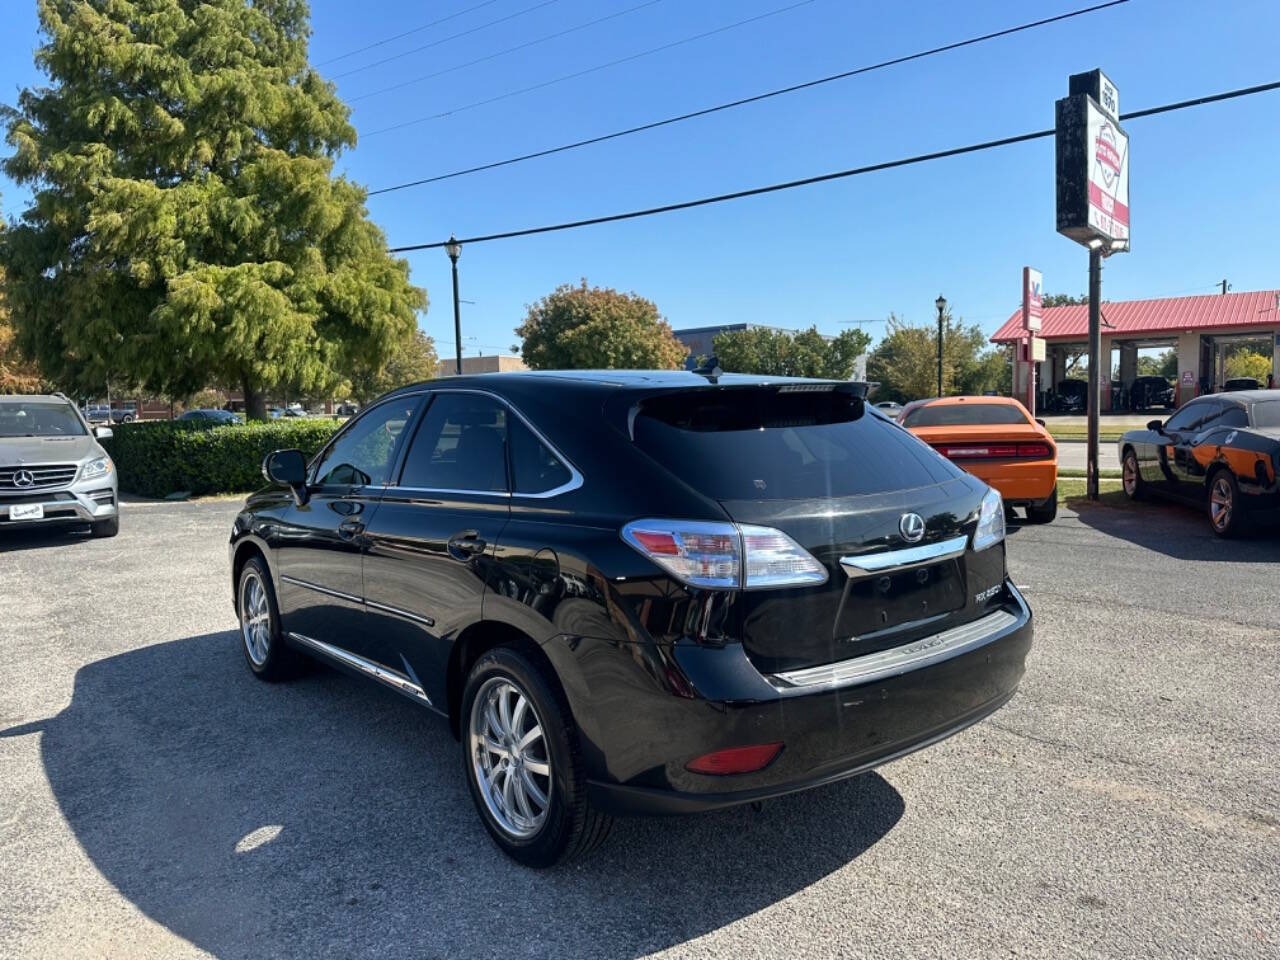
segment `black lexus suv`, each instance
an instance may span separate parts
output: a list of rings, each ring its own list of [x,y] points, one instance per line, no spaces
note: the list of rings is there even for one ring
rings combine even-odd
[[[267,681],[291,676],[307,654],[375,680],[444,716],[463,747],[463,767],[479,813],[498,846],[524,865],[547,866],[588,851],[604,838],[614,814],[700,812],[769,798],[845,778],[945,738],[992,713],[1014,694],[1032,640],[1031,612],[1006,575],[1003,507],[998,493],[952,464],[864,402],[862,384],[691,372],[580,372],[487,374],[429,382],[394,391],[359,412],[309,464],[298,450],[276,451],[263,464],[270,487],[250,497],[231,531],[230,554],[241,641],[251,671]]]

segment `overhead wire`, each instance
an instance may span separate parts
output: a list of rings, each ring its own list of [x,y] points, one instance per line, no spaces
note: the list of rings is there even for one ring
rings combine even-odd
[[[316,66],[322,66],[342,60],[360,54],[457,18],[491,5],[499,0],[484,0],[482,2],[417,27],[396,34],[317,63]]]
[[[807,177],[773,184],[619,213],[547,225],[463,238],[454,241],[462,245],[556,232],[588,226],[646,217],[794,189],[815,184],[1023,143],[1053,136],[1056,130],[1050,128],[997,139]],[[1123,122],[1280,89],[1280,80],[1180,101],[1122,114],[1119,118]],[[446,240],[390,248],[390,252],[399,253],[441,248],[451,241]]]
[[[458,106],[442,112],[405,121],[361,134],[365,138],[383,134],[477,108],[539,90],[644,58],[671,49],[777,16],[811,4],[818,0],[798,0],[791,4],[709,30],[673,41],[623,57],[521,88]],[[1126,2],[1126,0],[1113,0],[1113,2]]]
[[[450,179],[544,157],[675,124],[830,83],[1019,33],[1123,4],[1130,0],[1110,0],[1102,3],[973,37],[799,83],[597,136],[500,160],[477,165],[370,191],[369,196],[379,195]],[[398,128],[389,127],[364,135],[370,136]]]

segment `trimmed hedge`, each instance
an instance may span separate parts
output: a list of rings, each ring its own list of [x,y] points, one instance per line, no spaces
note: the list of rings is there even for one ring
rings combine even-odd
[[[194,421],[143,421],[114,426],[114,436],[102,443],[116,465],[121,489],[144,496],[161,497],[181,491],[197,494],[248,492],[265,486],[260,467],[265,456],[276,449],[299,448],[310,458],[332,435],[340,424],[331,420],[292,420],[236,425],[216,425]]]

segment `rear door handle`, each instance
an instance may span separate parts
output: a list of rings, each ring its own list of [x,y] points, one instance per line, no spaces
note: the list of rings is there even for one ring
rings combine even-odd
[[[463,530],[450,537],[447,543],[447,548],[450,555],[459,560],[465,560],[483,553],[486,547],[486,541],[479,537],[478,530]]]

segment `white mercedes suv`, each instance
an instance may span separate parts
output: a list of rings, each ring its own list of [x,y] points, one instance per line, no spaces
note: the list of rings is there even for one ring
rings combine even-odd
[[[110,427],[91,428],[74,405],[63,395],[33,396],[0,396],[0,530],[50,523],[88,523],[95,537],[112,537],[118,533],[118,480],[112,460],[97,441],[112,436]]]

